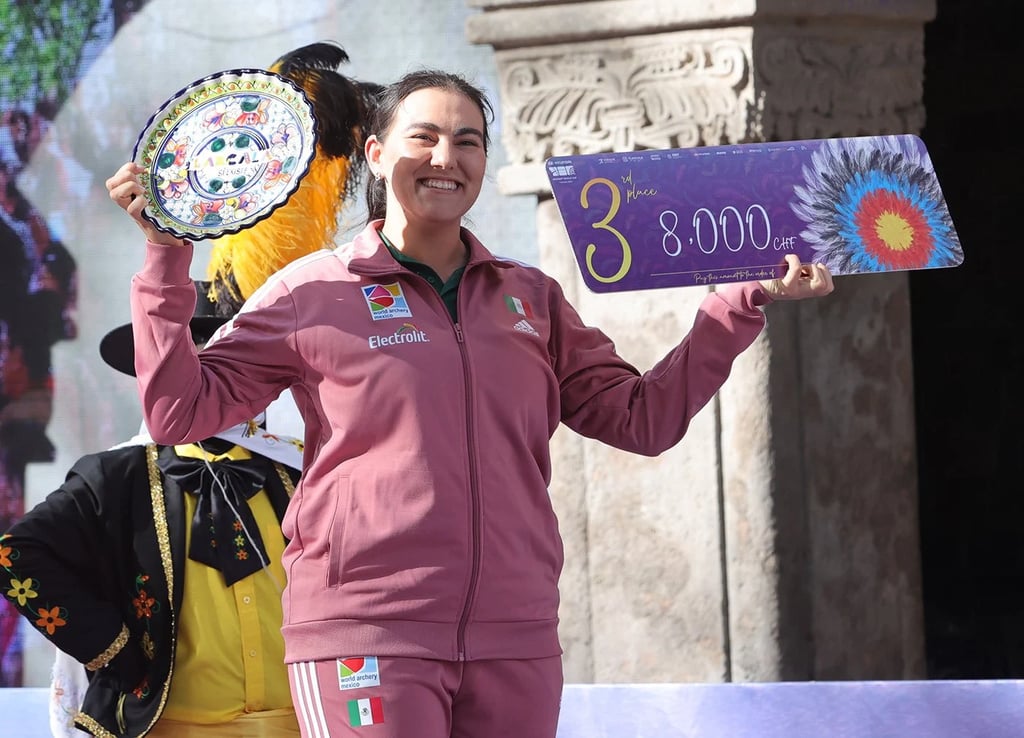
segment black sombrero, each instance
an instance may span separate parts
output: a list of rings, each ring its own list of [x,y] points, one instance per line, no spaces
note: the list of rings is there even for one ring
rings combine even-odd
[[[99,351],[102,358],[111,367],[125,374],[132,376],[136,375],[134,364],[134,342],[132,325],[128,323],[120,326],[107,333],[100,342]],[[210,283],[196,280],[197,299],[194,314],[189,324],[194,342],[198,344],[205,343],[219,327],[228,321],[229,317],[216,315],[216,304],[208,298]]]

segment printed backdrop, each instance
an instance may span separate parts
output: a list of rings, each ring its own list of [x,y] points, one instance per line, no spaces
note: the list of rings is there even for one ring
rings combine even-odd
[[[57,388],[52,368],[52,349],[58,342],[75,341],[78,334],[76,319],[78,270],[75,243],[69,243],[60,212],[43,213],[25,193],[33,189],[28,164],[44,160],[60,170],[59,191],[51,194],[67,203],[74,203],[88,183],[90,162],[77,160],[50,133],[53,122],[83,74],[143,0],[1,0],[0,5],[0,48],[4,52],[0,82],[0,329],[0,532],[24,513],[26,469],[29,464],[47,464],[55,461],[56,449],[48,434]],[[0,687],[22,685],[22,640],[19,618],[9,601],[25,584],[7,576],[0,579],[0,586],[7,595],[0,604]],[[8,550],[0,544],[0,565],[9,570]]]

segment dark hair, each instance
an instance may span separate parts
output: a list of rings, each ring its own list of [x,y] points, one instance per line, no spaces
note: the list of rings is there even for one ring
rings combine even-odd
[[[377,93],[369,115],[366,130],[367,136],[372,135],[383,141],[402,102],[413,93],[423,89],[438,89],[463,95],[478,107],[484,119],[484,152],[488,152],[490,140],[489,124],[494,118],[493,108],[485,93],[460,74],[428,69],[408,73],[396,82],[385,87]],[[387,199],[386,183],[371,176],[367,178],[366,198],[368,222],[385,216]]]

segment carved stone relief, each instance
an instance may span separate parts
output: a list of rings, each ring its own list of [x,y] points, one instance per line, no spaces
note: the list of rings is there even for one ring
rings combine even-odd
[[[853,32],[823,36],[821,29],[805,32],[791,28],[753,28],[682,32],[593,43],[522,49],[497,53],[503,112],[502,139],[511,165],[536,164],[551,156],[655,148],[676,148],[752,141],[803,139],[845,135],[918,132],[923,126],[922,82],[923,36],[919,29],[893,30],[865,27]]]
[[[749,32],[739,30],[726,33],[686,32],[608,42],[527,49],[497,54],[503,112],[503,143],[512,164],[539,163],[553,155],[633,150],[647,148],[678,148],[743,140],[748,108],[754,104]]]
[[[754,53],[758,107],[762,118],[755,124],[764,140],[786,140],[886,133],[917,133],[924,125],[923,86],[923,33],[920,28],[890,30],[871,27],[852,33],[823,35],[821,29],[811,32],[763,30],[755,33]]]

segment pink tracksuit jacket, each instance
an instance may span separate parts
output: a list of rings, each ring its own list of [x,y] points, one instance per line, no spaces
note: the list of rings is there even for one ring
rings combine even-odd
[[[734,358],[753,342],[766,321],[759,307],[771,300],[756,283],[724,286],[704,299],[689,336],[644,374],[618,356],[609,337],[582,322],[557,283],[536,268],[494,257],[468,230],[462,233],[470,254],[458,293],[458,323],[454,323],[434,287],[396,262],[379,239],[380,221],[369,224],[351,243],[302,258],[272,277],[197,358],[188,327],[196,296],[189,272],[193,249],[148,244],[144,266],[132,280],[131,299],[138,378],[146,425],[157,443],[174,444],[202,439],[253,416],[289,387],[305,420],[304,472],[285,519],[287,588],[283,598],[286,660],[294,663],[365,654],[459,660],[545,657],[560,654],[557,626],[562,545],[547,488],[551,471],[549,440],[561,421],[582,435],[640,454],[657,455],[681,440],[691,420],[727,378]]]

